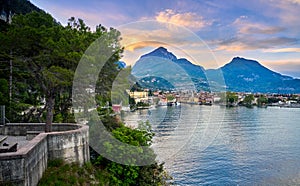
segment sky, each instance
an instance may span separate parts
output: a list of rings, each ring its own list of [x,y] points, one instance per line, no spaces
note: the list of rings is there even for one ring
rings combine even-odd
[[[114,27],[121,31],[123,39],[121,43],[126,48],[122,60],[130,65],[134,65],[141,55],[147,53],[160,46],[164,46],[178,57],[186,58],[192,62],[202,66],[207,69],[220,67],[229,62],[236,56],[257,60],[263,65],[282,74],[300,78],[300,0],[253,0],[249,1],[239,0],[142,0],[88,0],[84,1],[76,0],[53,0],[49,1],[41,0],[31,0],[32,3],[49,13],[62,24],[66,26],[67,20],[71,17],[82,18],[92,29],[100,24],[106,27]]]

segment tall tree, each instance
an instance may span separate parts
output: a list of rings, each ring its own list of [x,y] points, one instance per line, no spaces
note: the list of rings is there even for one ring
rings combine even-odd
[[[40,109],[38,116],[42,118],[42,114],[46,109],[46,126],[45,131],[51,131],[51,124],[53,120],[53,116],[64,115],[63,121],[67,121],[68,114],[62,114],[69,111],[71,104],[71,94],[73,75],[78,63],[85,51],[90,45],[94,41],[99,37],[105,37],[105,45],[110,46],[110,50],[114,52],[102,70],[105,76],[99,76],[99,82],[105,82],[109,85],[98,83],[98,90],[111,90],[112,83],[118,72],[114,62],[119,60],[122,50],[119,44],[119,40],[120,34],[117,30],[113,29],[108,30],[99,24],[95,32],[91,32],[89,27],[80,19],[70,18],[68,26],[64,27],[57,23],[51,15],[41,12],[34,12],[24,15],[14,16],[12,23],[7,30],[0,33],[0,40],[2,44],[0,47],[1,51],[0,57],[7,60],[12,59],[22,72],[24,79],[20,78],[21,82],[25,85],[24,90],[29,95],[33,93],[37,93],[34,98],[30,97],[31,102],[35,102],[37,97],[41,100],[45,99],[46,103],[43,109]],[[109,95],[106,91],[104,95]],[[56,120],[61,122],[61,119]]]
[[[44,108],[47,112],[46,117],[46,124],[45,131],[47,132],[51,131],[51,126],[53,119],[53,112],[55,101],[55,97],[66,87],[71,86],[73,72],[71,67],[68,62],[67,53],[60,55],[59,51],[66,51],[62,45],[64,37],[64,28],[60,25],[48,14],[44,13],[33,12],[25,15],[14,16],[11,26],[8,31],[10,51],[13,51],[12,55],[13,58],[24,66],[22,70],[27,71],[31,74],[30,78],[38,85],[38,90],[46,100],[46,103]],[[11,44],[15,42],[15,46]],[[68,45],[64,46],[68,48]]]

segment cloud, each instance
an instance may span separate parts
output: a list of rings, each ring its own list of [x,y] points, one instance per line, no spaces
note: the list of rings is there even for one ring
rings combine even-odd
[[[280,37],[266,38],[261,39],[254,37],[238,37],[227,40],[219,41],[219,43],[217,43],[217,47],[218,46],[216,50],[236,51],[248,50],[267,49],[271,49],[275,47],[289,45],[296,43],[296,42],[300,40],[296,38]]]
[[[297,35],[299,34],[300,23],[299,19],[300,15],[300,0],[271,0],[269,6],[270,12],[269,10],[268,16],[274,18],[278,19],[280,25],[284,26],[289,29],[287,31],[292,34]]]
[[[290,2],[295,4],[299,4],[300,6],[300,0],[287,0]]]
[[[281,32],[285,30],[285,28],[278,26],[273,26],[264,24],[256,23],[249,22],[247,19],[249,17],[245,16],[241,16],[235,20],[233,24],[233,26],[237,27],[239,35],[240,34],[267,34],[267,35],[271,34],[275,34]]]
[[[273,53],[280,53],[293,52],[300,53],[300,48],[281,48],[279,49],[270,49],[264,50],[264,52]]]
[[[286,30],[282,27],[271,26],[267,26],[259,24],[248,24],[240,28],[239,32],[243,34],[274,34]]]
[[[241,16],[235,20],[231,25],[231,27],[236,29],[236,33],[230,39],[218,40],[212,42],[212,44],[216,46],[216,51],[222,50],[225,51],[241,51],[258,50],[263,49],[263,52],[281,52],[288,51],[288,49],[281,49],[282,47],[287,48],[287,46],[297,44],[300,39],[296,37],[289,37],[286,34],[286,28],[280,26],[276,26],[254,22],[249,21],[247,16]],[[289,48],[289,52],[295,52],[295,49]],[[275,51],[275,48],[280,49],[280,50]],[[287,36],[278,36],[284,34]]]
[[[167,48],[174,53],[177,57],[181,58],[183,57],[188,59],[193,62],[200,62],[204,61],[208,63],[213,63],[214,59],[210,50],[204,42],[195,34],[191,31],[183,27],[178,26],[171,24],[164,23],[156,21],[141,21],[137,22],[133,22],[129,24],[117,28],[122,34],[121,45],[125,47],[123,59],[127,64],[133,65],[139,58],[142,55],[149,52],[155,48],[162,46]]]
[[[192,12],[178,13],[170,9],[167,9],[164,11],[159,12],[155,18],[157,21],[161,22],[170,23],[186,27],[193,29],[200,29],[206,26],[212,24],[204,19],[203,17],[197,14]]]
[[[122,26],[118,28],[122,34],[122,38],[121,43],[125,48],[125,50],[130,50],[132,51],[138,49],[144,48],[149,46],[170,45],[174,46],[181,47],[185,45],[189,45],[190,46],[196,43],[200,47],[204,44],[198,42],[202,42],[199,37],[197,41],[197,37],[192,31],[188,30],[183,27],[180,27],[175,25],[153,21],[141,21],[139,22],[134,22],[130,24]]]
[[[125,48],[125,50],[132,51],[133,51],[147,47],[158,47],[166,45],[166,44],[161,42],[155,41],[141,41],[143,42],[139,42],[127,45]]]

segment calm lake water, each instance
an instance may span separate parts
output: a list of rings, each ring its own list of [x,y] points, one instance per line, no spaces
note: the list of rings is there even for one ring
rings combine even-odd
[[[251,109],[243,107],[233,108],[227,108],[216,106],[182,105],[178,107],[161,107],[151,110],[141,110],[130,113],[126,113],[123,117],[124,121],[129,125],[135,126],[139,120],[145,121],[149,120],[155,133],[153,148],[158,155],[158,160],[166,162],[165,167],[174,179],[174,185],[300,185],[300,109],[296,108],[281,108],[277,107],[259,108],[255,107]]]

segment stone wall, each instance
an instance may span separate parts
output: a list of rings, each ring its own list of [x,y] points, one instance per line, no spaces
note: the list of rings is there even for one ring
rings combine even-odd
[[[77,162],[81,164],[89,161],[89,133],[87,125],[63,124],[54,124],[53,129],[57,132],[45,133],[41,133],[34,138],[16,152],[8,153],[0,153],[0,185],[7,182],[12,183],[15,185],[24,185],[29,186],[36,185],[42,176],[43,173],[47,167],[48,160],[58,159],[62,159],[68,162]],[[4,135],[26,135],[26,131],[43,131],[39,129],[44,129],[44,124],[7,124],[1,128],[0,132]],[[68,131],[62,131],[64,130],[70,130]]]

